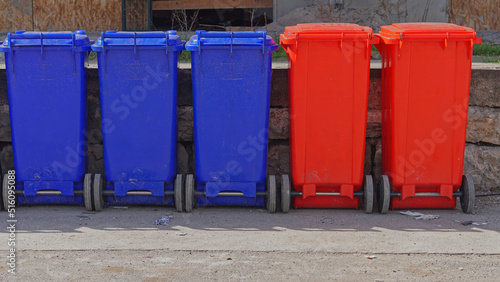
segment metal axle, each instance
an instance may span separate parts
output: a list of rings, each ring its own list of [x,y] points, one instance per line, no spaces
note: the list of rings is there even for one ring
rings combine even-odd
[[[219,192],[217,196],[246,196],[241,192]],[[206,192],[202,191],[195,191],[194,194],[196,196],[206,196]],[[259,197],[267,197],[267,192],[256,192],[256,196]]]
[[[341,193],[337,192],[316,192],[316,194],[312,196],[342,196]],[[299,197],[303,195],[303,193],[299,191],[291,191],[290,194],[293,197]],[[365,194],[362,192],[355,192],[352,194],[356,197],[361,197]]]
[[[423,192],[419,193],[415,193],[415,196],[413,197],[443,197],[437,192]],[[401,197],[402,194],[398,192],[391,192],[390,195],[392,197]],[[464,194],[460,191],[456,191],[458,192],[453,192],[453,197],[460,197]]]
[[[41,191],[37,191],[36,195],[62,195],[61,191],[55,190],[39,190]],[[153,194],[149,191],[130,191],[125,195],[141,195],[150,196]],[[106,196],[112,196],[115,194],[113,190],[105,190],[101,193]],[[166,190],[164,194],[166,196],[174,196],[175,192],[172,190]],[[72,193],[75,195],[82,195],[84,194],[83,190],[76,190]],[[15,190],[15,194],[20,195],[25,195],[25,194],[24,190]]]

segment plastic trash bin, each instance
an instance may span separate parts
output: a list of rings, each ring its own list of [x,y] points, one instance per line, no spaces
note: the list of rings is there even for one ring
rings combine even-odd
[[[186,49],[191,52],[193,92],[194,130],[196,177],[188,175],[186,179],[185,203],[187,211],[191,211],[196,204],[200,206],[213,205],[250,206],[266,206],[271,213],[276,210],[276,183],[275,176],[268,176],[266,192],[266,174],[272,52],[279,47],[265,31],[251,32],[213,32],[197,31],[186,45]]]
[[[15,173],[18,204],[84,204],[91,207],[92,203],[90,195],[91,187],[83,182],[92,176],[87,173],[87,152],[86,129],[87,120],[86,101],[87,58],[91,43],[84,31],[68,32],[33,32],[17,31],[13,34],[9,33],[0,47],[0,51],[5,53],[5,57]],[[8,178],[5,174],[2,189],[4,203],[7,207]]]
[[[294,208],[358,208],[362,197],[365,213],[372,213],[374,197],[372,175],[363,176],[364,166],[371,46],[376,40],[372,38],[372,29],[354,24],[338,23],[321,23],[319,24],[301,24],[286,28],[285,33],[280,36],[280,43],[289,55],[290,64],[289,77],[291,181],[288,175],[282,175],[281,197],[282,211],[288,212],[292,195]]]
[[[109,31],[104,33],[91,48],[98,53],[99,76],[105,173],[105,179],[100,175],[95,175],[95,181],[100,183],[94,187],[102,187],[105,183],[105,189],[96,193],[100,194],[96,202],[100,203],[95,209],[102,208],[104,198],[112,205],[138,204],[147,205],[174,205],[178,211],[182,211],[182,175],[176,175],[177,161],[177,98],[178,58],[185,45],[175,31],[161,32],[123,32]]]
[[[381,43],[377,46],[382,56],[382,109],[383,117],[382,130],[383,174],[378,187],[378,204],[380,212],[385,213],[389,209],[446,208],[456,208],[456,197],[460,197],[462,209],[467,213],[471,213],[474,206],[474,184],[471,176],[462,176],[470,83],[471,65],[473,45],[481,42],[472,29],[447,23],[401,23],[383,27],[378,35]]]

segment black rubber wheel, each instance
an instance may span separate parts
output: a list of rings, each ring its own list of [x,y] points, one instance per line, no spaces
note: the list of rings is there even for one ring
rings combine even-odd
[[[291,198],[291,187],[289,175],[284,174],[286,175],[282,175],[281,188],[281,211],[284,213],[288,213],[290,208]]]
[[[187,212],[191,212],[194,208],[196,199],[195,194],[195,184],[194,175],[190,174],[189,173],[186,177],[185,190],[185,211]]]
[[[92,211],[93,209],[93,201],[92,196],[93,198],[92,179],[92,173],[88,173],[84,175],[83,188],[84,206],[87,211]]]
[[[464,175],[462,180],[462,184],[460,188],[461,193],[462,191],[462,195],[460,198],[460,202],[463,213],[470,214],[474,211],[475,199],[475,189],[474,182],[472,176],[468,175]]]
[[[95,174],[93,184],[93,195],[94,205],[95,211],[100,211],[103,209],[104,205],[103,187],[104,185],[104,177],[100,174]]]
[[[183,183],[182,179],[183,175],[178,173],[174,182],[174,203],[175,207],[178,212],[182,212],[183,210]]]
[[[373,212],[374,196],[374,190],[373,179],[371,175],[366,175],[363,190],[363,206],[365,213],[370,214]]]
[[[390,192],[391,194],[390,182],[388,176],[384,175],[383,174],[379,182],[377,194],[378,194],[377,201],[378,209],[380,213],[384,214],[388,212],[390,204]]]
[[[276,179],[274,175],[270,175],[268,178],[267,192],[266,205],[267,209],[269,213],[275,213],[276,211],[276,206],[277,202],[276,195],[277,197],[276,184]]]

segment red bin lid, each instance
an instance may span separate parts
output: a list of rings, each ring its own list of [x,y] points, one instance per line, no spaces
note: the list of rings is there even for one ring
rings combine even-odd
[[[397,23],[390,26],[382,26],[381,29],[380,35],[385,37],[401,39],[405,38],[410,39],[476,39],[476,32],[471,28],[448,23],[430,23],[426,22],[424,23],[420,22],[418,23]]]
[[[368,27],[364,26],[360,26],[356,24],[342,23],[312,23],[310,24],[299,24],[295,26],[290,26],[285,28],[285,37],[292,39],[296,39],[300,37],[309,38],[312,36],[315,38],[335,38],[340,37],[337,39],[370,39],[372,35],[372,29]]]

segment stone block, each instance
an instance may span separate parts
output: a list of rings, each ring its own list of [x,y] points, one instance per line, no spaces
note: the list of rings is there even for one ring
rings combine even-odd
[[[268,162],[267,166],[268,174],[273,174],[279,176],[283,174],[290,174],[290,167],[289,148],[288,144],[275,143],[271,142],[268,149]]]
[[[12,142],[11,135],[10,119],[9,112],[9,106],[5,104],[3,105],[0,104],[0,142]]]
[[[469,105],[478,106],[489,107],[493,107],[500,108],[500,87],[499,70],[472,70],[471,75],[471,83]]]
[[[500,147],[490,146],[479,146],[472,144],[466,144],[465,150],[464,169],[464,174],[472,175],[474,179],[476,190],[481,193],[485,193],[489,192],[498,193],[500,192]]]
[[[469,111],[467,123],[467,136],[466,141],[472,143],[477,143],[481,142],[488,143],[496,145],[500,145],[500,108],[479,107],[475,106],[470,106]]]

